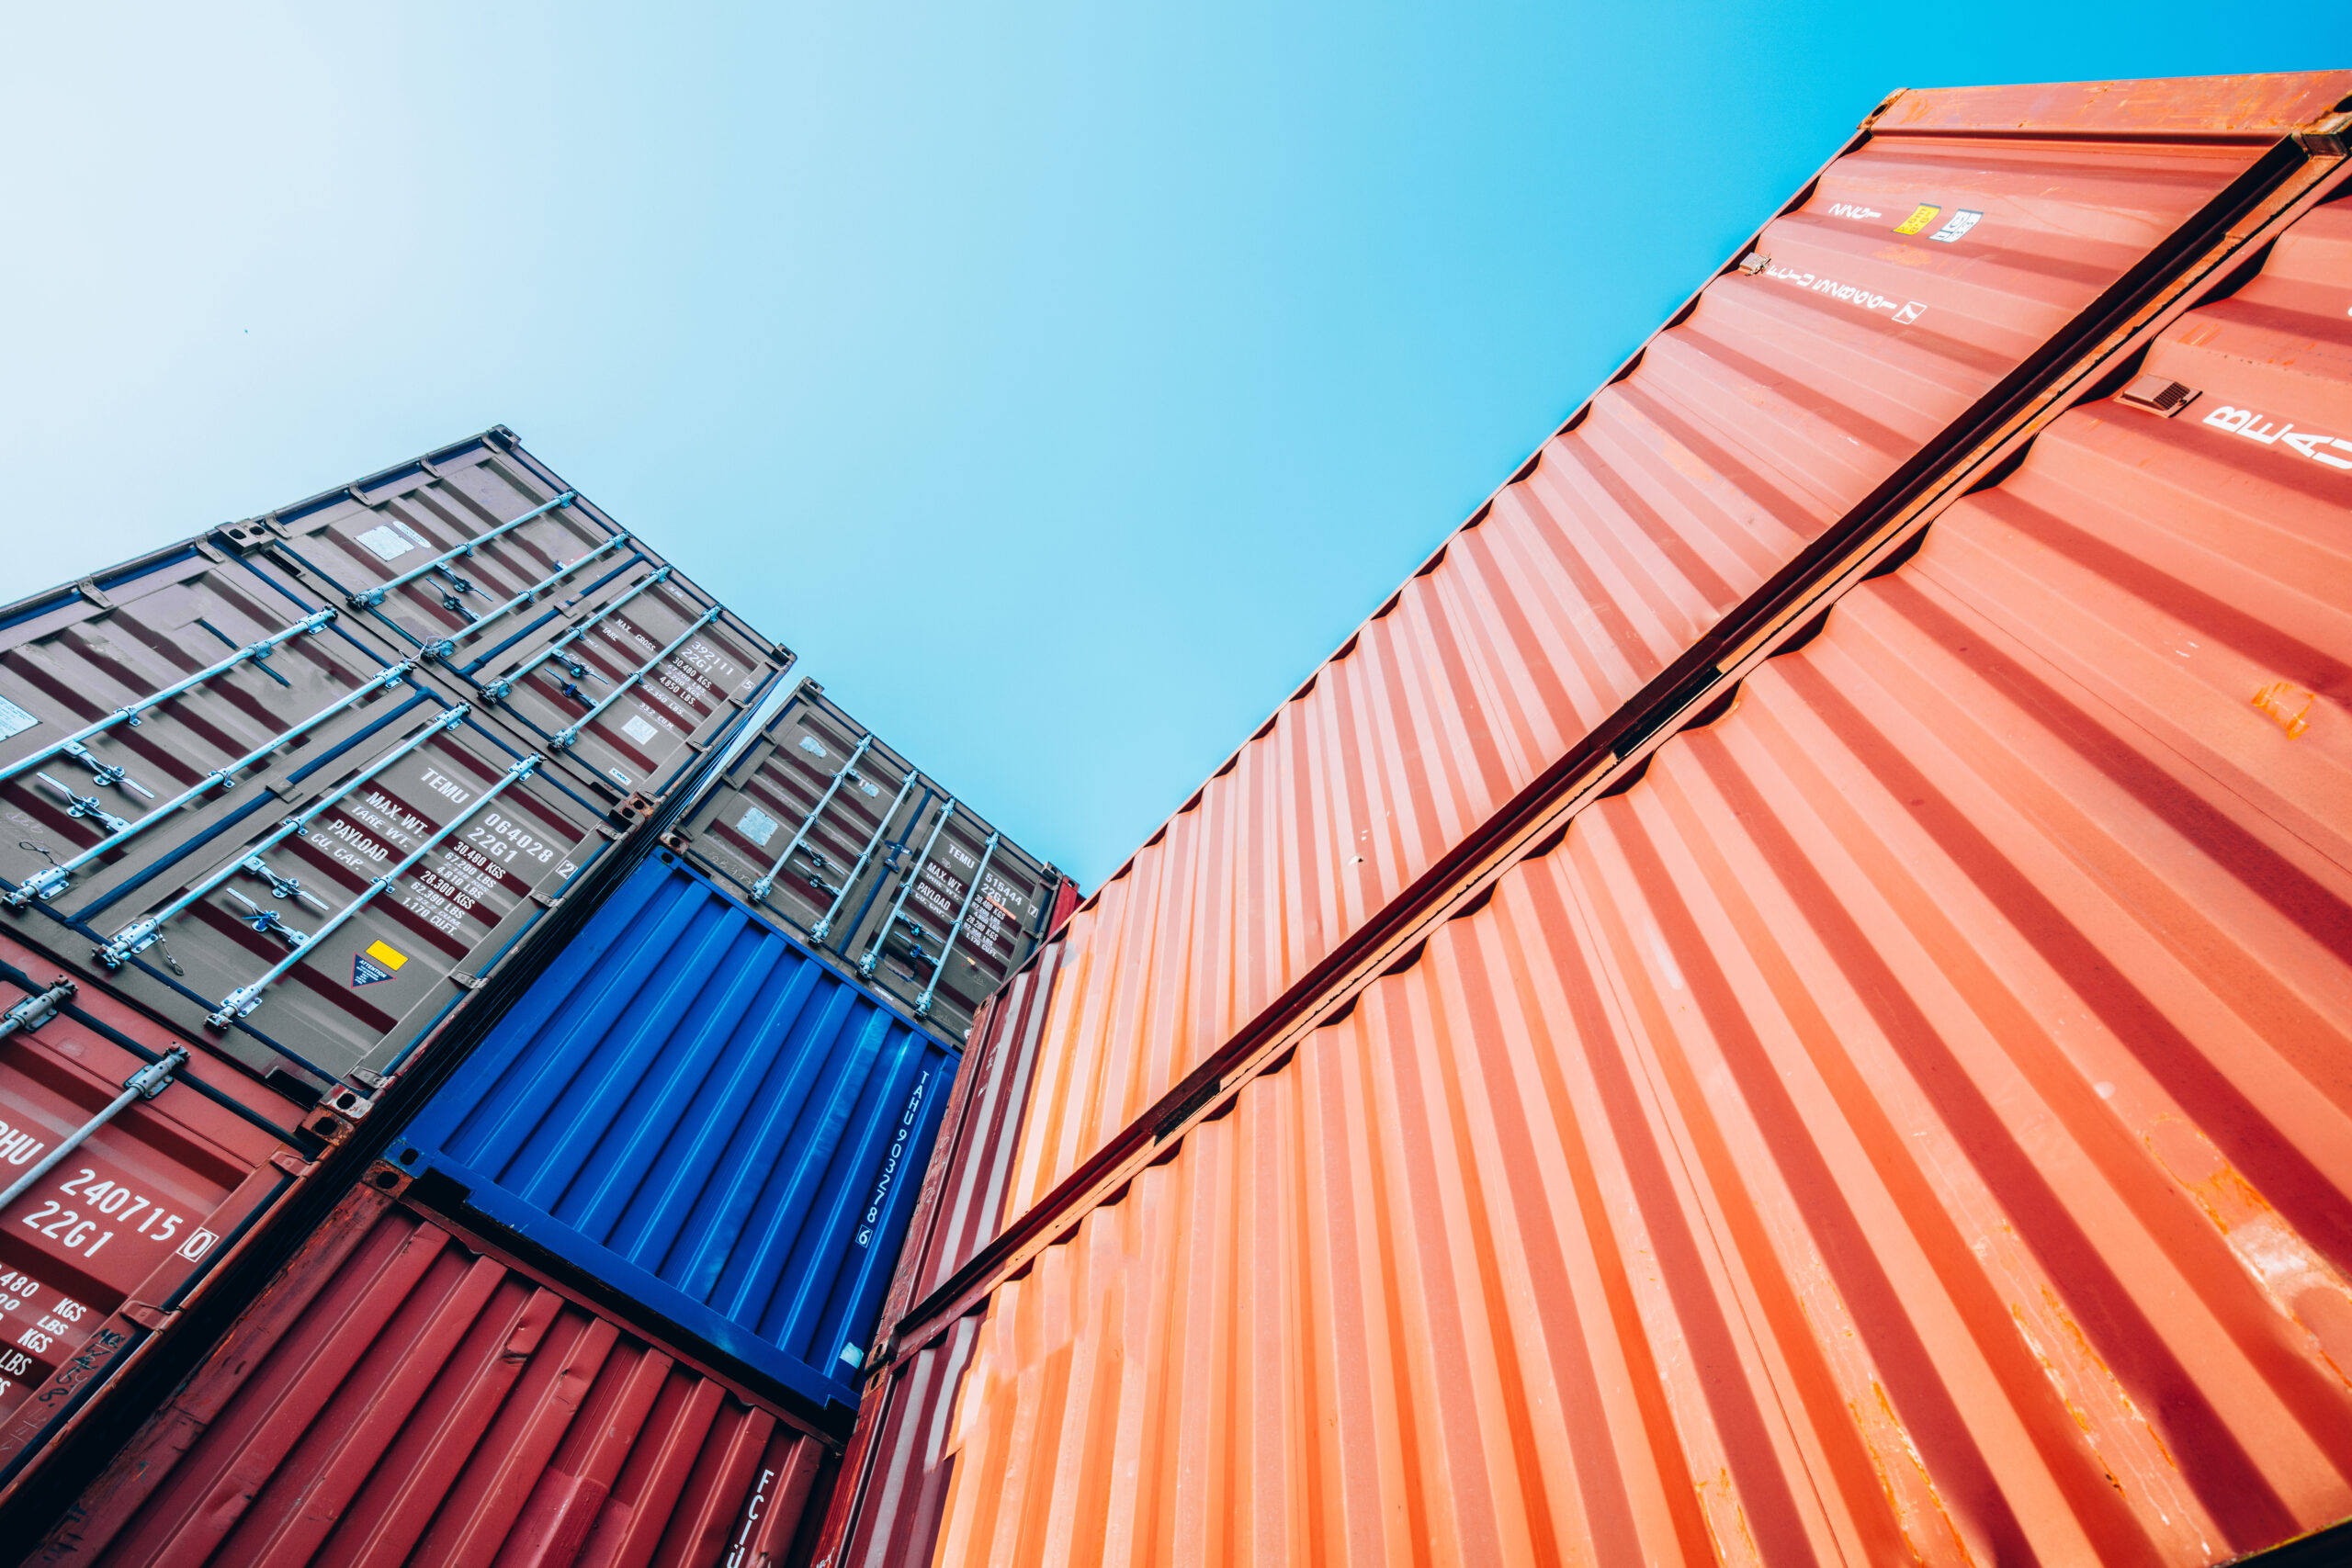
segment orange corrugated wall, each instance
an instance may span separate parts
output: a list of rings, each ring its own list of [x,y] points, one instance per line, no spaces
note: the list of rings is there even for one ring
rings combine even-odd
[[[1724,274],[1511,483],[1074,918],[1005,1216],[1035,1203],[1606,717],[2249,164],[2268,139],[2352,90],[2352,73],[1905,94],[1865,143],[1827,168],[1808,199],[1763,231],[1760,275]],[[2199,137],[2230,126],[2253,140],[2173,141],[1978,134],[2040,117],[2094,132]],[[1906,240],[1892,230],[1921,202],[1942,209],[1925,233]],[[1984,214],[1959,241],[1934,243],[1937,227],[1963,209]],[[1925,310],[1912,322],[1852,296],[1856,290]]]
[[[1595,806],[1394,974],[995,1296],[962,1393],[938,1562],[1856,1561],[2214,1562],[2352,1516],[2352,204],[2306,217],[2247,288],[2182,319],[2143,367],[2199,394],[2172,420],[2109,400],[2063,415],[2008,479],[1949,511],[1911,561],[1840,600],[1814,641],[1759,668],[1726,715],[1667,744],[1636,785]]]

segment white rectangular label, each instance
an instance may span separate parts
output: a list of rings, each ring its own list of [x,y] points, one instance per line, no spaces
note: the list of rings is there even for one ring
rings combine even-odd
[[[414,547],[390,525],[380,525],[357,536],[357,542],[383,560],[389,561],[407,553]]]
[[[652,741],[659,732],[656,727],[641,716],[632,716],[620,726],[622,732],[634,741],[641,745]]]
[[[37,717],[6,699],[0,697],[0,739],[6,739],[37,726],[40,721]]]
[[[739,830],[762,847],[765,847],[779,826],[779,822],[754,806],[747,807],[737,824]]]
[[[1939,230],[1928,237],[1932,241],[1949,243],[1958,241],[1981,221],[1984,215],[1980,210],[1960,209]]]

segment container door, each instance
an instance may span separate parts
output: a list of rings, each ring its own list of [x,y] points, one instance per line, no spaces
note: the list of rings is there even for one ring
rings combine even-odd
[[[663,795],[701,751],[718,741],[791,661],[637,539],[519,453],[481,442],[234,530],[259,565],[295,591],[344,609],[388,659],[412,658],[467,682],[487,722],[514,730],[517,747],[544,753],[550,767],[605,801]]]
[[[191,800],[141,841],[139,855],[89,867],[19,917],[25,935],[92,964],[124,993],[254,1069],[322,1090],[345,1077],[372,1089],[609,843],[595,808],[481,726],[454,694],[407,677],[354,709],[362,728],[275,756],[231,787]]]
[[[166,1325],[229,1244],[288,1190],[306,1165],[290,1145],[295,1135],[234,1073],[191,1049],[190,1059],[153,1099],[136,1098],[0,1213],[0,1486],[20,1472],[57,1426],[95,1393],[131,1348]],[[0,1189],[11,1187],[114,1101],[133,1073],[187,1043],[154,1027],[120,1004],[84,987],[54,1012],[0,1039]],[[28,949],[0,942],[0,1015],[49,989],[52,976]]]
[[[1061,876],[1007,839],[804,681],[761,737],[696,808],[680,840],[690,860],[819,948],[836,955],[903,1008],[952,1040],[964,1038],[978,1003],[1013,972],[1043,939]]]

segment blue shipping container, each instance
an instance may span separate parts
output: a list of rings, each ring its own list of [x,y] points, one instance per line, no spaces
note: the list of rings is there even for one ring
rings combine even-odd
[[[387,1157],[426,1181],[414,1193],[429,1201],[463,1201],[459,1222],[488,1220],[813,1404],[855,1409],[859,1368],[911,1210],[959,1055],[664,851],[638,868],[411,1123]]]

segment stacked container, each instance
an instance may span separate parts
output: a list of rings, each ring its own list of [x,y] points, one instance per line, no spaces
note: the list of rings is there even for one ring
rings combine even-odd
[[[985,1009],[924,1189],[818,1558],[830,1564],[1295,1560],[2222,1561],[2352,1515],[2352,822],[2345,819],[2352,405],[2345,152],[2352,73],[1900,94],[1296,694]]]
[[[667,841],[730,892],[769,915],[814,948],[830,953],[934,1030],[959,1043],[968,1035],[975,1008],[1037,950],[1069,884],[828,700],[815,681],[803,681],[782,710]]]
[[[615,852],[593,908],[569,908],[566,936],[456,1050],[428,1054],[414,1084],[430,1090],[370,1122],[363,1182],[240,1316],[217,1351],[127,1443],[34,1559],[123,1562],[372,1560],[662,1562],[782,1562],[808,1507],[821,1506],[854,1416],[863,1363],[960,1054],[973,984],[900,962],[913,951],[1016,969],[1077,892],[805,684],[711,762],[723,773],[653,808]],[[753,840],[763,829],[799,884],[832,870],[862,945],[823,944],[778,919],[758,877],[688,824]],[[956,919],[933,925],[922,894],[956,901]],[[832,803],[881,798],[890,807],[856,818]],[[221,1487],[240,1488],[241,1512],[216,1506]]]
[[[153,1348],[260,1235],[437,1041],[461,1040],[486,1020],[467,1005],[499,974],[530,967],[550,909],[607,892],[606,863],[624,859],[790,665],[792,655],[756,635],[497,430],[323,496],[191,539],[0,612],[0,808],[12,821],[0,859],[0,982],[14,989],[0,1029],[1,1299],[17,1330],[0,1378],[0,1503],[18,1497],[61,1431],[98,1417],[110,1381]]]
[[[415,1202],[586,1292],[629,1303],[666,1348],[721,1368],[810,1430],[840,1441],[854,1416],[863,1364],[940,1118],[963,1057],[963,1038],[978,987],[1019,967],[1076,900],[1073,887],[804,682],[611,897],[385,1152]]]

